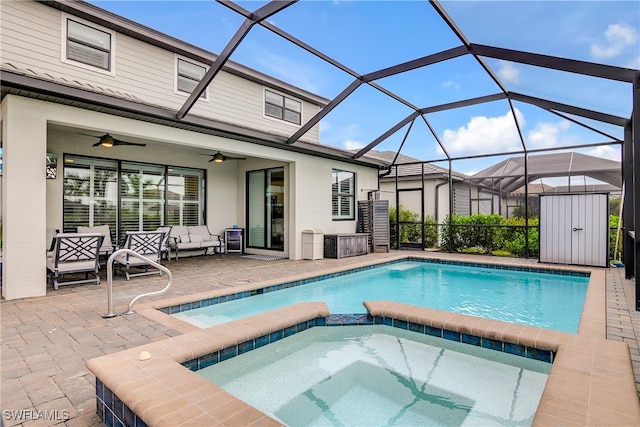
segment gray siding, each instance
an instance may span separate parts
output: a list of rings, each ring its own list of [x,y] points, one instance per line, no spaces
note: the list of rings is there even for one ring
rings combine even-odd
[[[58,81],[65,81],[75,85],[79,84],[98,86],[107,92],[111,90],[133,96],[142,102],[178,111],[187,98],[187,95],[174,93],[175,65],[176,57],[173,53],[122,34],[115,34],[115,62],[114,73],[101,72],[62,62],[62,12],[42,4],[29,1],[3,2],[1,19],[2,55],[2,65],[10,64],[23,71],[33,70],[35,74]],[[278,135],[291,136],[299,127],[263,116],[263,85],[226,72],[222,71],[209,87],[208,100],[199,100],[189,113],[192,114]],[[319,107],[303,100],[303,123],[317,113]],[[302,137],[304,141],[319,142],[319,125]]]

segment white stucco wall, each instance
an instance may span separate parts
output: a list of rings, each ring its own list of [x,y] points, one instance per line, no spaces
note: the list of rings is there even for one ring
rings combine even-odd
[[[368,190],[377,188],[377,169],[223,138],[37,100],[8,95],[2,102],[4,173],[2,181],[2,215],[4,230],[3,296],[8,299],[46,294],[45,241],[46,228],[63,228],[63,158],[65,153],[165,165],[206,169],[206,222],[212,232],[222,234],[224,229],[234,224],[245,227],[245,171],[285,166],[285,202],[287,206],[285,228],[286,247],[284,256],[300,260],[302,231],[306,229],[322,229],[325,233],[356,232],[356,218],[348,221],[333,221],[331,217],[331,170],[335,168],[356,173],[356,200],[366,200]],[[100,135],[108,131],[124,140],[145,141],[146,147],[121,146],[110,149],[91,146],[98,140],[80,133]],[[58,153],[58,178],[53,180],[45,180],[45,156],[47,152]],[[249,157],[244,161],[228,161],[221,164],[208,162],[209,158],[200,154],[212,154],[219,150],[229,154]]]

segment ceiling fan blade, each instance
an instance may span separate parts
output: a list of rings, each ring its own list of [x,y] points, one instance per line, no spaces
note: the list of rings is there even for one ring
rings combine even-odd
[[[101,142],[99,141],[91,145],[94,147],[100,146],[101,144]]]
[[[128,145],[135,146],[144,147],[147,145],[143,143],[136,143],[124,141],[116,139],[114,139],[114,145],[118,146],[119,145]]]
[[[246,158],[244,157],[238,157],[224,156],[224,159],[227,160],[246,160]]]

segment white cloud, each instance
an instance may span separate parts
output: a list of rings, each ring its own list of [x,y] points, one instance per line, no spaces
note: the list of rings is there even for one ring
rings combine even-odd
[[[454,89],[460,89],[461,87],[461,85],[451,80],[449,80],[442,83],[442,86],[446,88],[450,87]]]
[[[600,146],[596,147],[589,151],[584,154],[586,154],[600,158],[616,161],[621,161],[621,155],[619,146],[613,146],[607,145],[609,146]]]
[[[364,147],[363,143],[359,141],[349,139],[343,142],[343,147],[348,150],[355,150],[360,149]]]
[[[513,63],[505,61],[499,61],[499,68],[497,72],[498,76],[507,83],[518,84],[520,81],[520,71]]]
[[[561,132],[566,130],[570,127],[570,123],[566,120],[561,121],[556,123],[542,122],[537,123],[536,127],[528,133],[526,140],[528,148],[547,148],[554,147],[559,145],[559,137]]]
[[[618,56],[623,52],[625,48],[634,45],[637,40],[638,36],[636,29],[626,24],[611,24],[604,34],[606,41],[602,43],[592,44],[591,48],[591,52],[594,57],[598,59],[609,59]]]
[[[509,111],[502,116],[494,117],[477,116],[471,118],[467,125],[454,130],[447,129],[443,133],[443,143],[447,150],[452,154],[462,154],[493,153],[497,152],[521,150],[522,146],[515,124],[513,114]],[[521,126],[524,127],[525,123],[524,115],[517,109],[515,109],[516,115]]]

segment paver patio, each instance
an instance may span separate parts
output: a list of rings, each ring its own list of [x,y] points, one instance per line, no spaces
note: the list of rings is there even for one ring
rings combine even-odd
[[[104,271],[101,285],[80,285],[61,287],[57,292],[50,288],[46,297],[9,301],[1,300],[1,339],[2,419],[5,426],[23,425],[28,426],[62,424],[72,426],[103,425],[95,412],[95,380],[84,364],[89,359],[180,334],[176,330],[151,320],[139,314],[123,315],[107,319],[102,317],[107,311],[107,289]],[[187,258],[164,263],[174,274],[173,288],[165,295],[147,298],[143,302],[276,279],[281,279],[341,267],[348,268],[396,256],[398,252],[393,251],[389,254],[372,254],[360,257],[309,261],[263,261],[230,256],[216,256]],[[607,338],[629,343],[638,389],[640,393],[640,313],[633,311],[634,290],[632,281],[624,280],[622,268],[609,268],[607,272]],[[116,276],[114,283],[114,305],[116,313],[123,313],[131,299],[141,293],[161,289],[166,283],[166,277],[152,276],[136,278],[128,282],[121,276]],[[497,262],[538,265],[535,260],[516,260],[491,257],[490,262]],[[425,256],[463,260],[459,254],[430,253]],[[486,257],[471,256],[463,258],[482,262],[487,261]],[[406,255],[417,255],[415,251]]]

